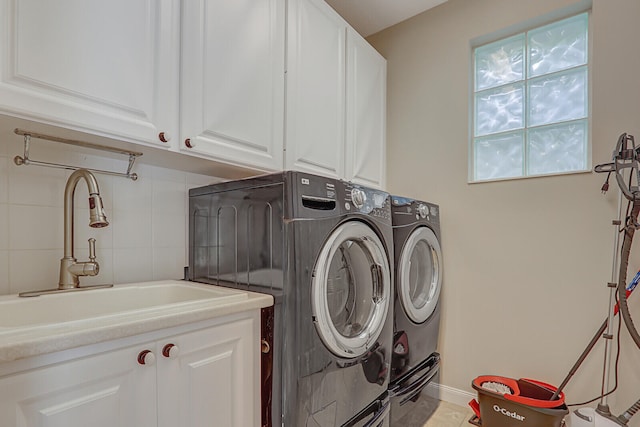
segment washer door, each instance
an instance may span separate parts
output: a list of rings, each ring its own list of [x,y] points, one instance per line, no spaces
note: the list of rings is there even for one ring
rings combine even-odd
[[[425,322],[436,308],[441,290],[442,278],[442,254],[440,245],[436,236],[430,228],[424,226],[418,228],[411,233],[402,250],[398,267],[398,280],[397,287],[400,300],[405,312],[412,321],[419,324]]]
[[[312,280],[312,310],[317,331],[327,348],[340,357],[351,358],[360,356],[368,351],[375,342],[383,329],[390,303],[391,281],[389,263],[383,244],[378,236],[370,227],[359,221],[348,221],[336,228],[326,241],[317,259]]]

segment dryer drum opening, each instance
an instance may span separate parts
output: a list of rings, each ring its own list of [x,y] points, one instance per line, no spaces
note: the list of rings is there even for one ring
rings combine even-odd
[[[315,269],[316,273],[312,280],[312,312],[316,319],[316,329],[323,342],[331,352],[339,356],[349,358],[358,357],[366,353],[377,339],[383,329],[390,302],[391,284],[389,264],[384,246],[372,228],[359,221],[347,221],[336,228],[326,241],[317,259]]]
[[[430,228],[423,226],[412,232],[402,249],[398,270],[399,274],[397,284],[399,297],[403,308],[408,317],[415,323],[420,324],[427,320],[434,311],[438,301],[442,283],[442,275],[441,271],[442,255],[440,245],[436,236]]]

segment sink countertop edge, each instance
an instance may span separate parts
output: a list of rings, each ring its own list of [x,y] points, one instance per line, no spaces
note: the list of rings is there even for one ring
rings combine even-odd
[[[23,332],[17,329],[15,333],[0,334],[0,362],[7,362],[104,342],[210,319],[216,318],[245,311],[267,307],[273,305],[273,299],[271,295],[192,282],[185,282],[177,281],[160,281],[137,283],[135,285],[146,286],[155,284],[178,283],[220,289],[234,293],[243,293],[247,295],[246,299],[219,304],[208,304],[204,301],[196,301],[192,304],[167,305],[165,309],[142,312],[124,312],[110,318],[101,317],[80,322],[70,322],[32,327]],[[105,325],[98,323],[106,319]],[[117,286],[128,286],[125,284]]]

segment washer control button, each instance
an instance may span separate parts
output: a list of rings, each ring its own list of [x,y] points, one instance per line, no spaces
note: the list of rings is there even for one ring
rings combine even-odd
[[[425,218],[426,218],[429,213],[429,209],[427,205],[423,204],[420,204],[417,209],[420,216],[420,217]]]
[[[357,188],[353,188],[351,191],[351,198],[354,206],[358,209],[362,208],[364,205],[366,201],[366,193],[362,190]]]

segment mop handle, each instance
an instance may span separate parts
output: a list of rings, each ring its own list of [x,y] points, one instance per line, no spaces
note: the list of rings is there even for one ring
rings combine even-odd
[[[607,317],[603,323],[589,343],[559,387],[554,393],[549,400],[556,400],[564,388],[575,374],[590,352],[591,351],[607,328],[608,324],[608,319]],[[626,289],[626,295],[629,297],[640,281],[640,271],[638,271]],[[617,303],[614,310],[615,315],[617,315],[619,310],[619,306]]]
[[[608,325],[608,319],[605,319],[601,326],[598,330],[576,362],[571,369],[569,373],[565,378],[561,384],[551,397],[550,400],[556,400],[559,394],[564,388],[568,383],[577,371],[588,355],[599,340],[606,329]]]

